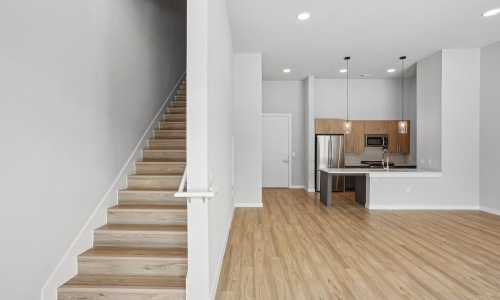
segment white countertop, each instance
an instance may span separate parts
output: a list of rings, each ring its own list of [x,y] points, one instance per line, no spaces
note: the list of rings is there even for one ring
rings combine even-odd
[[[422,169],[390,169],[389,171],[381,169],[367,168],[328,168],[326,169],[322,169],[319,171],[324,171],[332,174],[355,175],[365,175],[369,177],[426,177],[442,177],[442,172],[428,170]]]

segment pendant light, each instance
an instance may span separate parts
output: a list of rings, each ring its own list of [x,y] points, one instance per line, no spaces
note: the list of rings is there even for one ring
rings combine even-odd
[[[404,61],[406,58],[406,56],[405,56],[400,57],[400,58],[402,66],[401,70],[401,74],[402,94],[402,108],[401,121],[398,122],[398,133],[401,134],[407,134],[407,132],[408,126],[407,121],[405,121],[403,117],[404,107],[404,75],[403,77],[404,71]]]
[[[346,100],[347,108],[346,120],[343,123],[343,128],[344,134],[351,134],[352,124],[349,120],[348,113],[349,108],[348,104],[349,94],[349,67],[348,62],[350,59],[350,57],[345,57],[344,59],[346,62],[346,72],[347,92],[347,96]]]

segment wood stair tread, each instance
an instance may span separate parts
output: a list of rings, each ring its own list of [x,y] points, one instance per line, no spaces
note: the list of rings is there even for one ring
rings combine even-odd
[[[185,167],[186,163],[187,162],[171,162],[153,161],[136,161],[136,164],[153,165],[184,165]],[[155,150],[164,150],[162,149],[152,149]],[[169,150],[167,151],[172,151],[170,150]]]
[[[136,192],[138,193],[149,192],[153,193],[156,192],[171,193],[172,195],[176,193],[178,190],[171,189],[153,188],[126,188],[119,191],[126,192]]]
[[[80,257],[86,257],[117,258],[117,259],[121,258],[132,259],[130,260],[139,259],[150,258],[168,260],[183,260],[187,261],[187,249],[183,248],[138,248],[116,247],[93,247],[80,255]]]
[[[182,178],[182,175],[159,175],[153,174],[149,175],[149,174],[142,175],[138,175],[132,174],[134,175],[128,175],[128,178],[137,179],[175,179]]]
[[[131,232],[166,232],[187,233],[187,225],[155,225],[121,224],[106,224],[95,230],[98,231]]]
[[[185,290],[185,277],[181,276],[176,277],[158,276],[122,276],[100,275],[86,275],[78,274],[59,288],[59,291],[65,291],[66,289],[77,288],[85,288],[89,289],[96,288],[121,289],[128,288],[140,290],[154,290],[154,292],[158,292],[158,290],[163,290],[167,291],[173,289]]]
[[[113,211],[111,212],[120,211],[136,210],[139,211],[170,211],[174,210],[185,211],[187,210],[186,206],[178,205],[161,205],[141,204],[119,204],[108,209],[108,211]]]
[[[180,133],[184,133],[187,131],[184,129],[155,129],[156,132],[173,132]],[[178,115],[182,115],[180,114],[175,114]],[[178,123],[177,121],[176,123]]]

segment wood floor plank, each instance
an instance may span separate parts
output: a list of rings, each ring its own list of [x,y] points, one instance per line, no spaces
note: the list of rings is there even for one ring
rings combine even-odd
[[[277,189],[263,189],[263,208],[236,208],[215,299],[496,299],[500,297],[500,217],[483,212],[471,211],[370,211],[354,201],[354,193],[332,193],[332,208],[327,208],[319,202],[319,195],[299,190]]]

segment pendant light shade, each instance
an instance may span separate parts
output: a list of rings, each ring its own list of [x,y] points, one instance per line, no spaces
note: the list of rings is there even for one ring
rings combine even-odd
[[[408,126],[407,121],[405,121],[403,117],[404,107],[404,79],[403,75],[404,71],[404,61],[406,58],[406,56],[401,56],[400,59],[402,64],[401,73],[402,94],[402,108],[401,121],[398,122],[398,133],[401,134],[407,134]]]
[[[352,129],[352,124],[349,120],[349,114],[348,116],[349,106],[349,101],[348,103],[349,97],[349,67],[348,62],[350,59],[350,57],[345,57],[344,59],[346,62],[346,72],[347,92],[347,96],[346,100],[347,108],[346,119],[343,124],[343,128],[344,134],[350,134]]]

